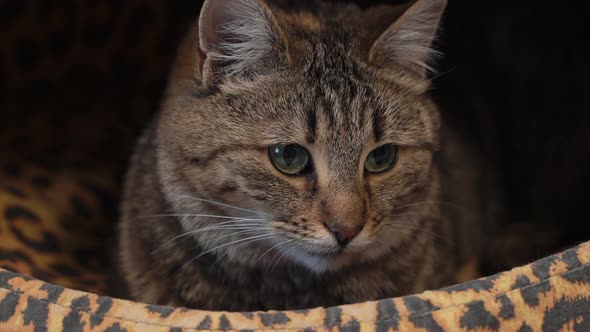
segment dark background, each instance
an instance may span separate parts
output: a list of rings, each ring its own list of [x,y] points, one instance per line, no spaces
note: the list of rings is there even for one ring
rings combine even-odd
[[[590,74],[590,6],[584,1],[492,1],[450,0],[437,47],[446,55],[439,63],[440,76],[434,80],[433,94],[442,107],[444,117],[472,142],[487,158],[486,162],[498,169],[506,223],[525,222],[541,227],[545,224],[555,225],[566,232],[559,245],[570,245],[590,238],[587,209],[590,205],[590,177],[587,170],[590,160],[590,100],[587,81]],[[198,16],[200,1],[40,1],[0,1],[0,159],[23,160],[59,167],[82,169],[107,168],[120,180],[135,138],[157,108],[175,50],[187,27]],[[386,1],[358,1],[363,6]]]

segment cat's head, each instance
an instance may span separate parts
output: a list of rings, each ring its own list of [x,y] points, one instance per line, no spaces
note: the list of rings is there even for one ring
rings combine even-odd
[[[409,8],[382,6],[362,11],[354,6],[318,4],[317,8],[290,14],[257,0],[206,0],[193,34],[182,48],[170,85],[159,123],[158,170],[164,190],[176,213],[183,216],[181,225],[195,236],[203,247],[234,257],[255,256],[275,251],[316,271],[335,270],[354,263],[373,259],[401,246],[416,234],[429,229],[434,207],[426,204],[438,190],[431,154],[438,148],[439,119],[435,106],[425,94],[432,41],[447,0],[418,0]]]

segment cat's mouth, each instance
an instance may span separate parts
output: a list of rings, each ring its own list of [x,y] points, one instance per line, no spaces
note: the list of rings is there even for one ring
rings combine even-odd
[[[304,250],[306,254],[320,258],[324,259],[328,259],[333,258],[333,259],[340,258],[353,257],[362,256],[363,253],[364,252],[357,247],[345,246],[336,246],[332,247],[321,247],[311,248]]]
[[[332,257],[336,257],[340,256],[345,255],[344,250],[346,248],[341,247],[339,248],[334,250],[328,251],[323,251],[318,253],[316,252],[310,252],[309,254],[321,257],[325,257],[327,258]]]

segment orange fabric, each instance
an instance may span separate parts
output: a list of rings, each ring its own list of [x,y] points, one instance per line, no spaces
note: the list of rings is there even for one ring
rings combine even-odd
[[[507,272],[443,289],[406,297],[334,307],[295,311],[243,313],[211,312],[154,306],[122,300],[118,300],[48,284],[41,281],[5,271],[0,271],[0,331],[19,331],[27,329],[72,330],[79,328],[83,331],[141,331],[248,330],[305,330],[309,331],[340,330],[414,330],[421,328],[431,331],[499,330],[504,331],[554,331],[562,329],[586,331],[590,323],[590,242],[565,252]]]

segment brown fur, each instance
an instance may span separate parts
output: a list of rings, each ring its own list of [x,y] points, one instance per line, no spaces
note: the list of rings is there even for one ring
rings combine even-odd
[[[354,6],[331,5],[318,2],[303,11],[245,0],[240,3],[257,4],[271,34],[267,43],[249,44],[257,58],[227,58],[214,28],[220,16],[215,16],[224,0],[210,0],[205,3],[201,19],[182,46],[162,109],[139,143],[127,178],[120,229],[120,266],[131,296],[138,301],[213,310],[243,310],[286,309],[336,305],[407,294],[448,284],[455,266],[477,250],[480,242],[477,158],[463,147],[440,122],[437,108],[426,93],[429,47],[446,2],[441,0],[420,0],[402,15],[406,7],[381,7],[362,11]],[[267,147],[276,144],[301,144],[311,153],[314,173],[304,176],[286,176],[275,169],[268,158]],[[386,142],[399,146],[399,160],[391,170],[380,174],[365,174],[363,167],[367,154]],[[360,234],[345,248],[339,247],[325,225],[328,221],[346,229],[363,228]],[[216,215],[229,218],[250,218],[246,220],[206,217],[202,215]]]

